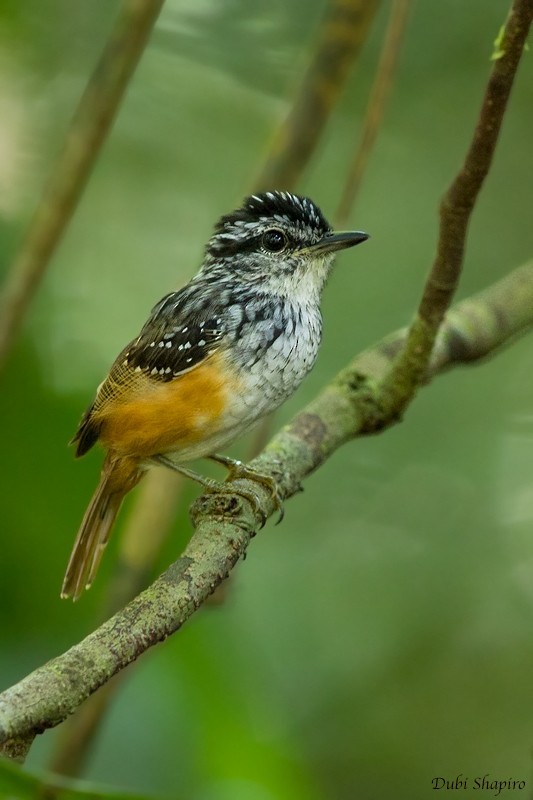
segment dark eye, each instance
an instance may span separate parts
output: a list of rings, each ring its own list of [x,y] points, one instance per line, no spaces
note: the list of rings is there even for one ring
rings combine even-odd
[[[281,252],[287,246],[287,237],[283,232],[277,229],[272,229],[265,232],[262,238],[262,246],[267,250],[271,252]]]

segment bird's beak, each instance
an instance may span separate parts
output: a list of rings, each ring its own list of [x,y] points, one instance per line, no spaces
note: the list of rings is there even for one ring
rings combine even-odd
[[[329,253],[352,247],[360,243],[365,241],[369,238],[369,234],[359,231],[345,231],[341,232],[333,232],[328,234],[318,242],[305,249],[314,254],[319,253]]]

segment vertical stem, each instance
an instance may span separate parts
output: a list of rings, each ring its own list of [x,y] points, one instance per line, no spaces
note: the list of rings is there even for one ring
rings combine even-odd
[[[62,150],[44,189],[42,197],[20,249],[7,276],[0,300],[0,369],[7,358],[25,314],[43,276],[52,254],[66,228],[79,200],[85,184],[111,126],[134,70],[145,47],[164,0],[124,0],[119,16],[81,99],[72,121]]]
[[[388,25],[384,38],[379,62],[367,105],[360,142],[348,172],[348,175],[335,217],[336,226],[341,229],[346,225],[353,208],[363,175],[376,139],[390,92],[407,23],[410,0],[393,0]]]
[[[349,74],[350,69],[364,42],[379,5],[379,0],[330,0],[330,4],[310,63],[303,77],[301,85],[288,114],[276,133],[264,166],[254,183],[256,191],[275,189],[292,189],[299,179],[315,148]]]

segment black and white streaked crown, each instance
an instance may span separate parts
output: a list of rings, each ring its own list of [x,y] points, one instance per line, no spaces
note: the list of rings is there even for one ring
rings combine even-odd
[[[245,199],[241,207],[221,217],[215,227],[215,231],[207,246],[208,253],[219,255],[221,251],[235,251],[243,245],[253,246],[254,236],[270,226],[277,227],[294,232],[297,240],[302,243],[317,241],[329,233],[332,229],[319,207],[309,198],[282,191],[271,191],[252,195]]]
[[[282,191],[271,191],[264,193],[250,196],[245,199],[241,207],[221,218],[215,228],[215,232],[223,232],[226,228],[240,223],[277,222],[297,227],[308,226],[317,229],[323,236],[331,230],[330,226],[319,207],[309,198]]]

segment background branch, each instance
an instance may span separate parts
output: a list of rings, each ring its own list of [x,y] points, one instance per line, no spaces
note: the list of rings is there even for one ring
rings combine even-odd
[[[240,496],[203,495],[193,506],[193,518],[196,529],[182,556],[147,589],[80,643],[35,671],[0,696],[0,750],[10,756],[12,742],[29,744],[35,735],[58,724],[76,709],[88,696],[150,647],[177,631],[223,580],[243,555],[258,526],[250,505]],[[381,429],[399,420],[383,417],[383,410],[376,402],[375,387],[386,373],[405,334],[399,332],[357,358],[301,413],[273,439],[262,454],[252,462],[252,467],[276,479],[283,496],[287,498],[299,491],[302,480],[319,466],[343,443],[362,433]],[[485,355],[533,324],[533,262],[512,273],[493,287],[458,305],[444,326],[427,376],[431,377],[446,367]],[[268,516],[276,511],[269,492],[261,486],[253,484]]]
[[[265,165],[254,182],[256,191],[275,189],[292,189],[297,183],[315,148],[348,76],[351,67],[365,41],[379,5],[379,0],[331,0],[324,23],[321,28],[317,45],[288,115],[275,134]]]
[[[400,52],[405,33],[409,10],[410,0],[392,0],[389,20],[383,41],[380,57],[364,118],[359,145],[349,167],[347,177],[335,216],[336,226],[340,229],[345,227],[352,212],[362,179],[378,134],[392,86]]]
[[[66,228],[80,198],[87,179],[108,133],[126,89],[165,0],[124,0],[120,13],[93,74],[89,81],[70,126],[62,151],[53,169],[25,238],[8,274],[0,298],[0,369],[6,360],[25,314],[43,276],[52,254]]]

